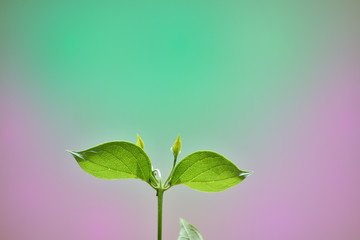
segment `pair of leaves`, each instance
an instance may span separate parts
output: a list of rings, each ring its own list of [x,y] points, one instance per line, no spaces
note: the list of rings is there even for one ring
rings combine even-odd
[[[152,165],[149,158],[142,148],[132,143],[119,141],[106,143],[100,145],[86,150],[77,152],[73,151],[69,151],[75,158],[82,169],[93,176],[104,179],[118,179],[137,178],[142,180],[151,184]],[[208,192],[219,192],[236,185],[246,178],[251,173],[238,169],[236,165],[218,153],[207,151],[198,151],[186,157],[175,167],[172,178],[170,179],[169,186],[183,184],[196,190]]]

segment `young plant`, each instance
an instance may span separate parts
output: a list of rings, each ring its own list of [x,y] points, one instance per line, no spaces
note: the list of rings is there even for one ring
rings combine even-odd
[[[160,170],[153,168],[150,160],[144,150],[144,143],[138,134],[136,145],[130,142],[118,141],[105,143],[83,151],[69,151],[74,157],[82,169],[88,173],[98,178],[111,180],[120,179],[136,178],[145,181],[156,191],[156,195],[158,199],[158,240],[162,240],[162,219],[163,197],[164,192],[176,185],[183,184],[198,191],[209,192],[220,192],[236,185],[245,179],[251,172],[241,170],[233,163],[221,155],[217,153],[209,151],[199,151],[191,154],[184,158],[176,165],[181,148],[180,134],[171,149],[174,157],[172,170],[166,180],[162,181]],[[184,220],[180,218],[181,228],[178,240],[184,239],[197,240],[204,240],[200,233],[195,227]]]

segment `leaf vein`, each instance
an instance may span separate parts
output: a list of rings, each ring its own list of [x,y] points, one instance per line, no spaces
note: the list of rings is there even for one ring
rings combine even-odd
[[[119,158],[112,153],[106,150],[101,150],[98,152],[105,152],[111,155],[118,160],[123,163],[130,172],[132,175],[136,176],[136,174],[129,168],[125,162],[126,161],[124,161],[120,158]]]
[[[144,179],[145,179],[145,175],[141,166],[138,160],[138,158],[136,158],[134,154],[130,151],[126,149],[122,146],[119,147],[121,147],[126,151],[130,153],[136,160],[137,165],[139,168],[142,174],[143,178]]]
[[[97,171],[87,170],[87,171],[95,173],[98,173],[108,171],[112,171],[122,173],[124,173],[135,177],[138,178],[138,176],[134,175],[134,174],[122,171],[111,169],[113,168],[108,168],[108,169]]]
[[[231,166],[228,164],[219,164],[221,165],[214,166],[203,172],[189,180],[188,181],[188,182],[192,182],[192,180],[198,177],[211,170],[218,167],[225,166]]]
[[[85,160],[90,162],[94,164],[95,165],[97,165],[101,167],[106,168],[109,170],[111,170],[115,172],[124,173],[132,175],[136,177],[138,177],[131,172],[129,173],[130,172],[121,171],[116,169],[110,168],[101,164],[100,164],[88,159],[85,159]],[[107,171],[105,170],[107,169],[103,170],[101,171]],[[90,171],[92,170],[87,170]],[[96,171],[91,171],[94,172]]]
[[[210,183],[217,182],[229,179],[240,177],[241,176],[237,176],[233,177],[229,177],[221,179],[214,180],[208,181],[194,181],[188,182],[190,181],[180,183],[176,183],[176,185],[179,184],[194,183]]]
[[[206,157],[206,155],[203,159],[196,161],[190,166],[182,173],[181,173],[179,177],[177,177],[176,181],[173,182],[176,183],[177,183],[180,178],[190,169],[196,164],[203,161],[207,159],[211,159],[210,157]],[[179,162],[179,164],[178,167],[180,164]]]

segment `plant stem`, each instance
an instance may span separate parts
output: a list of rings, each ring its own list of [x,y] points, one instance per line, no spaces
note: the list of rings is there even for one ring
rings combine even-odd
[[[163,196],[164,190],[161,188],[157,190],[158,204],[158,240],[161,240],[162,238],[162,214],[163,200]]]
[[[170,180],[173,174],[175,167],[177,159],[177,156],[174,156],[174,160],[172,169],[168,177],[165,182],[164,187],[166,188],[168,187],[168,183]]]

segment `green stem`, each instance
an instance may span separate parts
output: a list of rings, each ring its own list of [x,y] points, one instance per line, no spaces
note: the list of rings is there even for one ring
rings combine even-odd
[[[163,196],[164,190],[160,188],[160,189],[157,190],[158,204],[158,240],[161,240],[162,238],[162,216],[163,200]]]
[[[168,183],[170,180],[173,174],[175,167],[177,159],[177,157],[174,157],[174,160],[172,169],[167,179],[166,180],[164,185],[166,189],[168,187]]]

